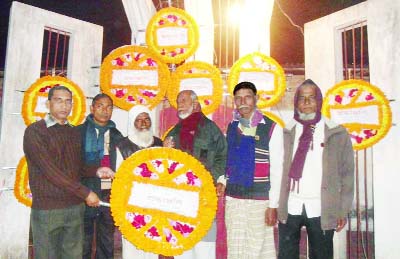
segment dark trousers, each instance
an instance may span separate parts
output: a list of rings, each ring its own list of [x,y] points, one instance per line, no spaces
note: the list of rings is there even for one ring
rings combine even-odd
[[[34,256],[35,259],[63,259],[80,258],[82,254],[83,226],[83,219],[84,205],[81,204],[62,209],[40,210],[32,208],[31,213],[31,222],[33,242]]]
[[[83,259],[91,259],[93,238],[95,237],[96,241],[96,248],[95,259],[110,259],[114,258],[114,233],[115,227],[113,219],[111,215],[110,208],[102,206],[97,209],[97,213],[85,213],[84,220],[84,234],[83,255]],[[105,191],[102,191],[102,196],[105,201],[109,201],[109,190]],[[94,237],[94,232],[97,234]]]
[[[279,223],[279,250],[278,259],[299,259],[299,248],[301,229],[304,225],[306,228],[308,237],[309,255],[310,259],[333,259],[333,240],[334,230],[322,230],[321,227],[320,217],[312,218],[307,218],[304,206],[302,215],[288,215],[287,224]]]

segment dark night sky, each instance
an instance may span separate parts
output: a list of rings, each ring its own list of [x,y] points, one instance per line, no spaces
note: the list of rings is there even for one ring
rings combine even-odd
[[[72,17],[103,26],[104,30],[103,43],[103,57],[107,55],[110,51],[122,45],[130,44],[130,30],[127,18],[123,7],[122,0],[64,0],[60,1],[50,0],[20,0],[20,2]],[[293,63],[304,63],[303,36],[298,29],[292,26],[275,4],[271,26],[271,56],[275,58],[280,64]],[[297,24],[303,27],[305,23],[347,7],[365,1],[363,0],[279,0],[281,6],[292,19]],[[12,0],[0,0],[0,69],[4,68],[7,39],[7,33],[11,4]]]

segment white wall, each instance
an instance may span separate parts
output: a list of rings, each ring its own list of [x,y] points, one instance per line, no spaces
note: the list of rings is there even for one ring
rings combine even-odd
[[[13,2],[10,14],[10,22],[9,27],[5,68],[3,108],[1,122],[0,151],[0,186],[12,188],[15,180],[15,167],[23,155],[22,144],[23,134],[26,127],[21,116],[21,105],[24,91],[39,78],[43,43],[44,27],[47,26],[70,32],[71,33],[68,65],[68,78],[78,84],[87,96],[94,96],[100,89],[94,85],[98,76],[92,67],[101,65],[102,36],[103,32],[102,27],[47,11],[17,2]],[[0,258],[28,258],[28,242],[30,209],[17,202],[12,191],[0,191]]]
[[[304,27],[305,75],[305,79],[310,78],[318,85],[319,85],[323,93],[337,83],[344,79],[341,71],[342,67],[342,55],[340,33],[338,30],[358,21],[363,21],[367,19],[367,2],[362,3],[348,8],[305,24]]]
[[[400,166],[398,162],[399,156],[396,150],[400,145],[399,119],[400,103],[400,45],[400,2],[389,0],[368,0],[368,1],[330,15],[305,24],[305,60],[306,78],[312,78],[325,91],[343,79],[342,72],[342,59],[339,29],[345,27],[358,21],[367,20],[369,55],[370,82],[383,90],[389,99],[396,99],[391,104],[393,115],[393,123],[397,125],[391,128],[387,136],[373,147],[373,158],[372,165],[374,180],[374,219],[375,241],[375,258],[382,259],[400,258],[400,247],[397,241],[400,234],[400,224],[398,224],[398,217],[400,210],[400,189],[397,185],[400,181]]]
[[[391,102],[393,121],[396,126],[392,127],[388,134],[384,139],[374,146],[374,192],[375,214],[375,248],[376,258],[380,259],[395,258],[400,258],[400,246],[398,242],[400,234],[400,226],[399,222],[400,204],[399,200],[400,194],[400,189],[398,185],[400,182],[400,169],[398,149],[400,145],[400,71],[400,2],[389,0],[370,0],[368,3],[368,33],[369,49],[370,71],[370,80],[372,84],[379,86],[389,99],[394,99],[395,101]]]

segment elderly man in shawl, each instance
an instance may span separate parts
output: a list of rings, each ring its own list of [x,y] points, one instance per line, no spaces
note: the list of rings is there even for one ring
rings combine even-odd
[[[276,258],[276,254],[274,242],[273,227],[277,222],[276,218],[282,172],[283,143],[282,130],[277,124],[258,110],[256,105],[258,99],[257,90],[254,84],[250,82],[241,82],[235,86],[233,91],[235,107],[233,121],[228,125],[227,136],[228,148],[226,172],[226,191],[225,220],[227,231],[228,259],[255,258]]]
[[[116,145],[119,151],[117,158],[117,165],[120,165],[123,161],[136,152],[142,149],[153,147],[161,147],[163,144],[161,140],[157,137],[153,136],[151,115],[150,110],[146,107],[141,105],[137,105],[130,109],[128,116],[128,136],[121,139],[121,141]],[[122,258],[127,259],[133,258],[138,259],[157,259],[168,258],[161,255],[159,256],[155,254],[138,249],[132,244],[124,238],[122,240]]]
[[[107,95],[102,93],[95,96],[90,107],[91,114],[87,116],[85,123],[77,127],[81,133],[82,153],[86,164],[106,167],[110,167],[114,172],[116,168],[116,144],[123,136],[116,128],[115,124],[111,119],[113,108],[113,100]],[[87,206],[84,215],[84,235],[83,258],[92,258],[92,253],[95,254],[95,258],[105,259],[114,257],[114,223],[109,207],[104,207],[92,208]],[[82,183],[93,190],[104,201],[109,202],[110,197],[111,179],[102,179],[95,177],[86,177],[82,179]],[[92,245],[94,237],[96,240],[96,249],[92,251]]]
[[[217,194],[221,194],[220,188],[221,184],[217,185],[217,179],[224,173],[226,158],[226,141],[224,136],[216,124],[205,116],[201,111],[201,107],[195,92],[191,90],[183,90],[178,95],[177,102],[179,122],[172,128],[164,142],[164,146],[177,148],[190,154],[200,161],[212,175],[217,190]],[[205,237],[192,249],[179,256],[175,256],[176,259],[188,259],[203,258],[212,259],[216,258],[216,224],[214,223]]]
[[[284,165],[278,214],[279,224],[279,259],[299,259],[299,244],[301,227],[305,226],[308,234],[309,252],[310,258],[323,259],[333,258],[333,232],[342,230],[346,223],[346,217],[351,208],[354,194],[354,158],[351,140],[345,128],[321,116],[322,97],[321,90],[312,80],[308,79],[297,88],[294,100],[294,119],[285,126],[284,133]]]

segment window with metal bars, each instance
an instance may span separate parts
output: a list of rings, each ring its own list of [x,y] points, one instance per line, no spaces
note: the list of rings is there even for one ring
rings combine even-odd
[[[57,29],[48,27],[45,27],[44,30],[43,45],[41,67],[41,76],[51,75],[55,75],[67,77],[68,56],[71,33]]]

